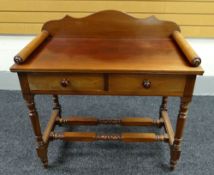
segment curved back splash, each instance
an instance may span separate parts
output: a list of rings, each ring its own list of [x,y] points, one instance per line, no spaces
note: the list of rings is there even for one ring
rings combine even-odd
[[[85,17],[81,18],[74,18],[66,15],[63,19],[50,21],[47,22],[43,25],[42,30],[47,30],[52,36],[67,37],[75,37],[82,38],[80,37],[89,38],[93,37],[102,38],[155,38],[159,37],[161,38],[165,37],[169,37],[174,30],[180,31],[178,25],[173,22],[167,21],[162,21],[153,16],[143,19],[139,19],[131,16],[125,13],[118,11],[110,10],[105,11],[101,11]]]

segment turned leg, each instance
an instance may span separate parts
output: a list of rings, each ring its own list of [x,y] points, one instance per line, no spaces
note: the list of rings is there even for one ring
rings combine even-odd
[[[180,108],[177,120],[176,129],[175,135],[174,142],[171,148],[171,154],[170,165],[171,169],[174,169],[176,166],[178,160],[179,160],[181,152],[181,143],[183,135],[186,119],[187,117],[188,107],[191,100],[191,97],[182,97],[181,99]]]
[[[159,118],[161,118],[161,112],[163,111],[167,111],[167,109],[168,97],[164,96],[162,97],[162,101],[159,112]]]
[[[32,95],[25,95],[24,93],[24,97],[26,101],[29,111],[29,115],[33,128],[34,133],[36,137],[36,140],[38,144],[37,148],[36,148],[38,156],[41,160],[42,161],[45,168],[48,166],[47,148],[48,145],[44,143],[42,139],[42,135],[40,125],[38,114],[36,110],[34,99],[34,96]]]
[[[162,117],[162,111],[167,111],[167,109],[168,97],[167,96],[163,96],[162,98],[162,102],[160,106],[159,113],[159,117],[160,121],[163,121]],[[159,125],[159,129],[160,128],[163,126],[163,122]]]
[[[57,95],[53,95],[53,109],[58,109],[59,111],[59,116],[61,119],[61,105],[59,103],[58,96]]]

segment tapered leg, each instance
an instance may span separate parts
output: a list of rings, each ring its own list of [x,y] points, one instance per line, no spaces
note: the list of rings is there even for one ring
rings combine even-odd
[[[27,94],[29,95],[24,95],[24,97],[26,101],[29,111],[29,115],[33,128],[34,134],[35,134],[38,145],[36,149],[37,151],[38,156],[41,160],[45,168],[46,167],[48,166],[47,148],[48,145],[43,143],[42,136],[40,125],[38,114],[36,110],[34,99],[34,97],[35,96]]]
[[[181,150],[181,143],[183,135],[183,133],[187,116],[188,108],[189,104],[191,101],[191,97],[182,97],[181,99],[180,108],[177,120],[176,129],[175,135],[174,142],[171,148],[171,156],[170,165],[171,169],[174,169],[176,166],[178,159],[179,161]]]
[[[61,117],[61,105],[59,104],[59,100],[57,95],[53,95],[53,109],[58,109],[59,111],[59,117]]]

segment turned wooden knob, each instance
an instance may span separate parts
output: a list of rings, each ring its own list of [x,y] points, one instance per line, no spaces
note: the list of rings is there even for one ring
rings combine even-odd
[[[151,86],[151,82],[148,80],[144,80],[143,83],[143,87],[147,89],[149,89]]]
[[[70,84],[70,81],[65,79],[64,78],[61,82],[61,86],[65,88]]]

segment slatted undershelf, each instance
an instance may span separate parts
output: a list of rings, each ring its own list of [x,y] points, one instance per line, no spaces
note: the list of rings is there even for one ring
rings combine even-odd
[[[80,117],[74,116],[63,118],[59,117],[59,109],[54,109],[49,121],[43,135],[43,141],[46,143],[53,140],[57,139],[67,141],[86,141],[86,142],[102,140],[114,140],[128,142],[148,142],[161,141],[168,142],[172,146],[174,139],[174,133],[167,111],[162,111],[160,119],[153,119],[149,117],[125,117],[121,119],[98,119],[94,117]],[[54,127],[57,125],[97,125],[99,124],[110,125],[133,126],[154,126],[161,127],[163,126],[165,130],[165,134],[145,133],[133,133],[133,132],[117,134],[101,134],[93,132],[54,132]]]

